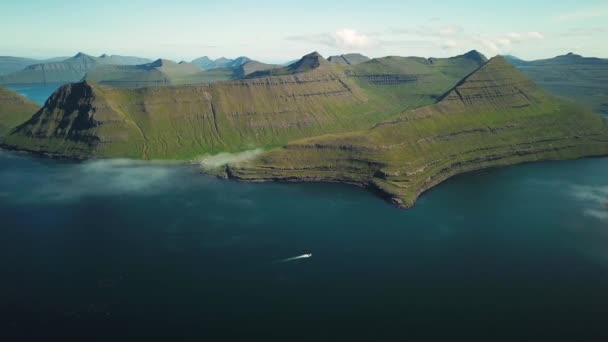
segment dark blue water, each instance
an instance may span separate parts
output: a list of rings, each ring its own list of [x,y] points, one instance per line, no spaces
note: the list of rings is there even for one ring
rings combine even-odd
[[[0,340],[58,340],[195,339],[207,341],[239,340],[376,341],[484,339],[489,340],[557,340],[604,341],[608,336],[608,159],[539,163],[469,174],[448,181],[423,196],[413,210],[398,210],[363,190],[347,186],[318,184],[250,184],[219,180],[199,174],[197,167],[112,160],[77,163],[36,158],[0,151]],[[276,261],[312,252],[312,258],[282,263]]]

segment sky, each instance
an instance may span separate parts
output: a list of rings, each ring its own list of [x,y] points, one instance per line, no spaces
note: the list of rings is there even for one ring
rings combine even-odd
[[[189,61],[200,56],[235,58],[243,55],[266,62],[286,62],[316,50],[324,56],[353,52],[359,52],[371,57],[392,55],[434,57],[454,56],[475,49],[490,57],[499,54],[511,54],[527,60],[545,58],[572,52],[587,56],[608,57],[606,38],[608,31],[608,1],[578,0],[513,0],[497,2],[489,0],[426,1],[352,0],[345,2],[321,0],[286,1],[204,0],[128,0],[71,1],[61,0],[4,0],[0,8],[0,55],[42,58],[73,55],[82,52],[93,55],[114,54]]]

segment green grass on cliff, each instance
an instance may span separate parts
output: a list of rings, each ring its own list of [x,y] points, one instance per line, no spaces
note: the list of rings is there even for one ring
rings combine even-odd
[[[411,206],[422,192],[456,174],[482,168],[500,166],[539,160],[579,158],[585,156],[608,154],[608,125],[600,116],[581,107],[559,100],[547,94],[524,77],[500,57],[492,60],[457,86],[437,104],[404,112],[399,116],[368,130],[310,138],[291,143],[287,147],[273,150],[252,161],[230,166],[229,173],[234,177],[251,180],[317,181],[346,182],[377,189],[401,206]]]
[[[21,127],[19,131],[7,138],[6,144],[16,148],[75,157],[128,157],[148,159],[189,159],[202,155],[282,146],[293,140],[325,134],[367,129],[408,109],[433,103],[439,95],[449,90],[456,82],[480,65],[463,58],[447,61],[446,67],[434,66],[430,63],[421,67],[407,59],[395,62],[383,69],[389,78],[408,79],[400,83],[378,81],[376,66],[370,82],[368,67],[364,63],[349,69],[328,63],[315,54],[304,57],[294,68],[303,71],[281,76],[263,77],[205,85],[130,89],[120,89],[99,85],[89,82],[65,86],[53,95],[47,107]],[[413,65],[429,74],[424,80],[409,80],[408,69]]]

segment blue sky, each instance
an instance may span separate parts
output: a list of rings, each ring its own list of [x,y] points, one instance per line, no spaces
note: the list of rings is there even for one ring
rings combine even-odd
[[[352,0],[347,2],[310,0],[298,1],[254,1],[232,0],[213,1],[167,0],[160,1],[116,0],[78,2],[61,0],[5,0],[0,7],[0,55],[39,57],[72,55],[80,51],[95,55],[104,53],[189,60],[203,55],[234,57],[244,55],[264,61],[277,62],[290,60],[312,51],[317,51],[326,56],[340,53],[361,52],[371,57],[390,55],[437,57],[452,56],[475,48],[486,55],[513,54],[528,59],[545,58],[572,51],[589,56],[608,57],[608,46],[605,42],[608,31],[608,1],[534,0],[512,0],[499,3],[487,0],[432,1]]]

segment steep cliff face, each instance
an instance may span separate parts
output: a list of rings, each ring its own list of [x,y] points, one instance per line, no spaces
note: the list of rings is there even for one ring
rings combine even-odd
[[[4,136],[17,126],[29,118],[39,107],[37,104],[14,92],[1,86],[0,88],[0,142],[2,142]]]
[[[445,68],[450,72],[442,73],[439,66],[429,78],[440,82],[397,84],[375,84],[351,75],[338,66],[332,65],[317,54],[310,54],[284,71],[285,75],[261,77],[207,85],[129,89],[118,89],[87,82],[64,86],[59,90],[36,116],[22,125],[4,142],[14,148],[73,157],[95,156],[99,157],[124,156],[141,158],[186,159],[203,154],[283,145],[292,140],[324,134],[364,129],[399,114],[404,108],[413,108],[432,102],[438,94],[444,93],[459,79],[476,68],[474,64]]]
[[[310,138],[291,143],[285,147],[267,152],[255,160],[227,167],[227,173],[234,178],[249,180],[311,181],[344,182],[372,188],[401,206],[410,207],[421,193],[453,175],[477,169],[540,160],[573,158],[608,154],[608,127],[606,121],[596,114],[548,95],[512,67],[501,56],[491,60],[459,83],[436,104],[407,111],[368,130]]]
[[[133,120],[116,108],[106,98],[106,89],[90,83],[83,82],[63,86],[50,97],[42,108],[27,121],[17,127],[13,133],[7,137],[3,143],[8,147],[43,153],[80,158],[104,156],[117,156],[139,158],[143,157],[143,135]]]

